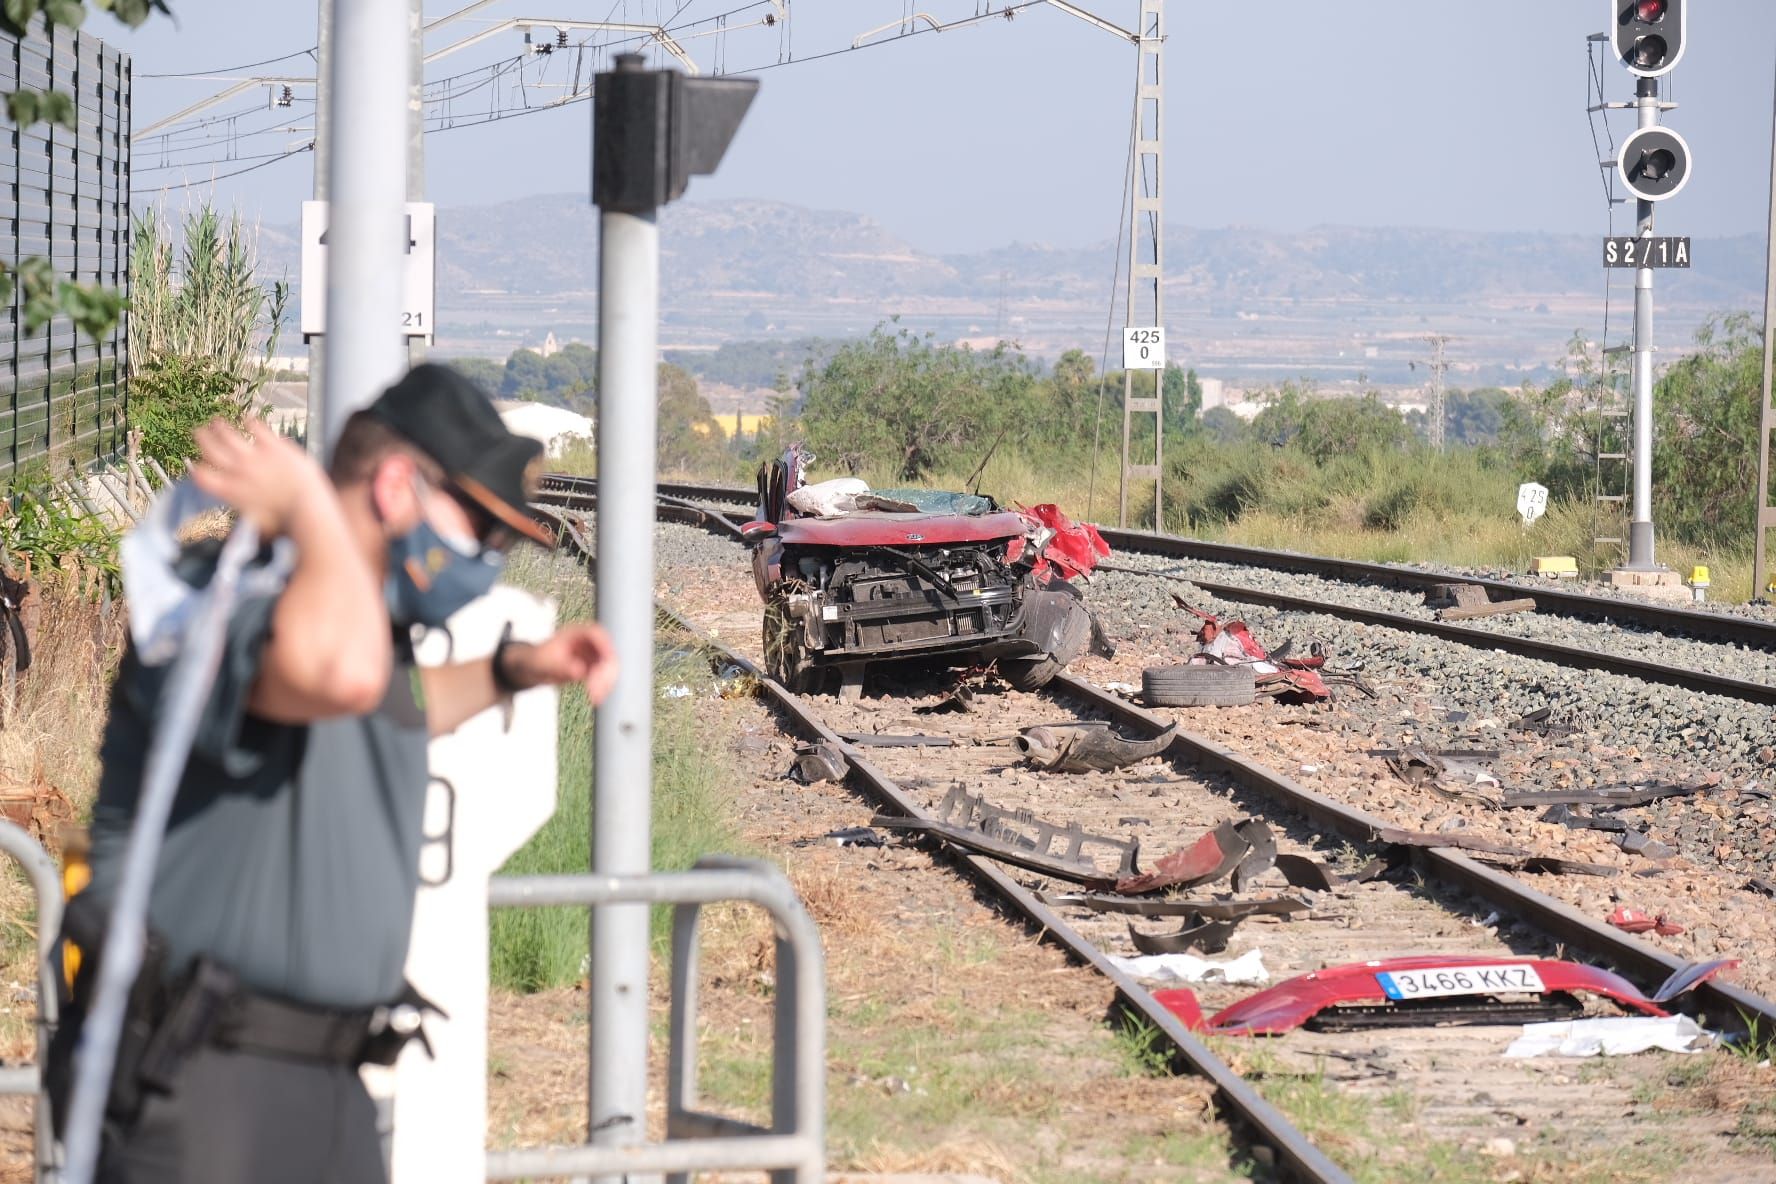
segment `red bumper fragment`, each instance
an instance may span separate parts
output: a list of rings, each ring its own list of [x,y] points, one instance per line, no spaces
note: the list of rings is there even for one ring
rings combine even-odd
[[[1587,994],[1607,997],[1630,1011],[1659,1017],[1669,1013],[1661,1005],[1678,993],[1665,988],[1651,998],[1620,976],[1600,968],[1568,961],[1512,957],[1436,955],[1377,960],[1331,967],[1284,981],[1237,1002],[1205,1020],[1193,991],[1182,989],[1155,991],[1154,998],[1193,1029],[1221,1035],[1276,1035],[1299,1028],[1324,1010],[1346,1005],[1386,1005],[1394,1000],[1377,976],[1412,971],[1528,967],[1539,978],[1542,994]],[[1699,964],[1676,975],[1685,991],[1739,962],[1730,959]]]

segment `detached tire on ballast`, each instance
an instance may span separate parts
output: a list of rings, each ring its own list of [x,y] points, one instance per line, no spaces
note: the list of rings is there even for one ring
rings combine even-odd
[[[1142,673],[1142,699],[1149,706],[1187,707],[1208,706],[1244,706],[1255,701],[1255,677],[1250,665],[1176,665],[1147,668]]]

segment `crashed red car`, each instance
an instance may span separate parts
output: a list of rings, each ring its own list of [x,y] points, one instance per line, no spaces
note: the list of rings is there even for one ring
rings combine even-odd
[[[993,662],[1012,686],[1029,691],[1044,684],[1085,649],[1092,636],[1091,616],[1067,576],[1085,572],[1109,550],[1093,528],[1074,525],[1051,506],[1013,512],[980,495],[919,490],[845,490],[836,492],[805,482],[808,454],[796,447],[759,469],[759,516],[742,530],[753,549],[754,578],[764,603],[763,646],[770,675],[797,691],[818,691],[836,669],[847,694],[858,694],[866,664],[921,657],[978,665]],[[821,495],[820,504],[796,495],[799,490]]]

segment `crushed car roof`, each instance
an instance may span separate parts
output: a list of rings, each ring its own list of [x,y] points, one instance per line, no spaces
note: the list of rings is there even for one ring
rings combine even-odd
[[[1020,536],[1028,529],[1018,514],[1007,511],[975,516],[863,511],[832,518],[789,518],[779,523],[778,536],[784,545],[842,547],[924,545],[983,542]]]

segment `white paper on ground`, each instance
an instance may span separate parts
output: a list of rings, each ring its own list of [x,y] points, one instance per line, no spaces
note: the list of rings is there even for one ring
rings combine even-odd
[[[1252,949],[1234,959],[1218,962],[1186,954],[1151,955],[1131,957],[1110,956],[1109,960],[1119,969],[1137,979],[1165,984],[1217,981],[1233,984],[1256,984],[1268,981],[1268,974],[1263,966],[1260,949]]]
[[[1656,1048],[1676,1052],[1697,1052],[1712,1047],[1718,1040],[1717,1034],[1704,1029],[1688,1016],[1676,1015],[1664,1017],[1640,1016],[1609,1017],[1525,1024],[1522,1035],[1513,1042],[1503,1054],[1508,1058],[1528,1058],[1548,1054],[1564,1056],[1626,1055]]]

